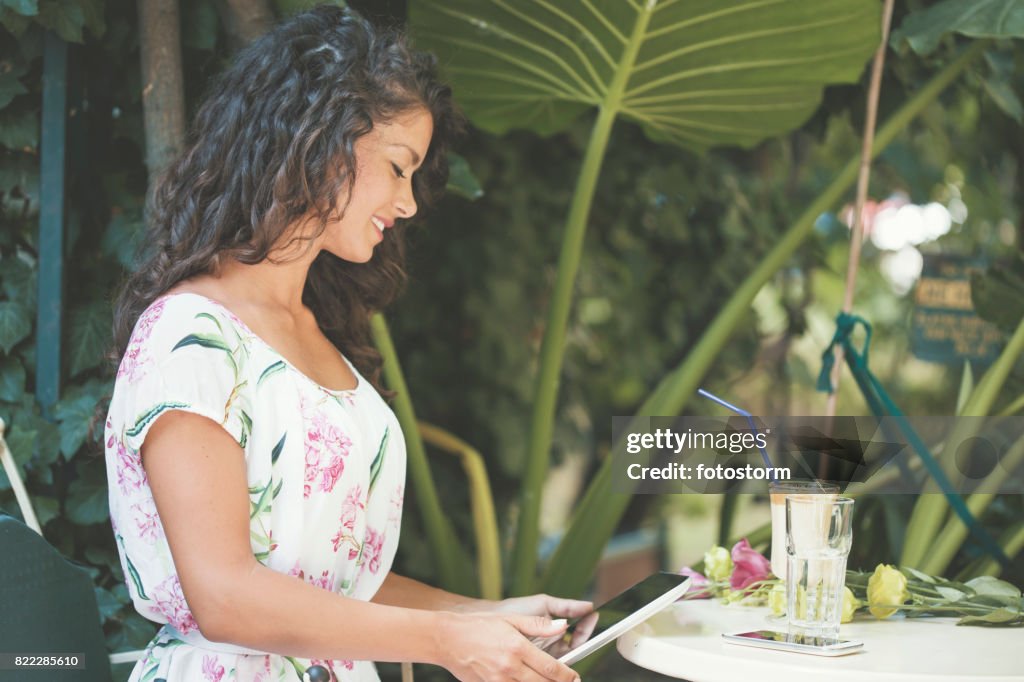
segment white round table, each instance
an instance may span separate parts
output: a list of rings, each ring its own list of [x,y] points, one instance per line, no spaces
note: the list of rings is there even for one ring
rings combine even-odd
[[[762,629],[785,629],[767,621],[768,609],[725,605],[706,600],[681,601],[618,638],[617,651],[630,662],[658,673],[695,682],[735,682],[740,679],[761,682],[883,682],[1024,681],[1024,630],[1013,628],[957,627],[951,618],[906,619],[898,616],[882,621],[864,615],[841,627],[840,638],[862,640],[865,646],[860,653],[830,658],[725,644],[721,634]]]

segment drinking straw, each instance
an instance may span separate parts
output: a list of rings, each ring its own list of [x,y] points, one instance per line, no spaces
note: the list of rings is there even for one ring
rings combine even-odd
[[[701,395],[746,418],[752,432],[756,435],[758,431],[752,414],[714,395],[700,387],[697,392]],[[758,445],[759,449],[770,479],[772,483],[776,482],[774,475],[774,467],[764,446]]]

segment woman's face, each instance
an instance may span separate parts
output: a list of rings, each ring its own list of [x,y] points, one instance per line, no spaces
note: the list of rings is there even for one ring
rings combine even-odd
[[[372,131],[357,140],[355,146],[357,172],[350,199],[342,218],[329,221],[320,239],[320,247],[346,261],[360,263],[370,261],[375,246],[383,240],[383,232],[391,228],[397,219],[413,217],[417,209],[412,190],[412,175],[418,169],[428,150],[433,130],[432,118],[425,109],[416,109],[387,123],[377,123]],[[344,196],[338,200],[343,207]]]

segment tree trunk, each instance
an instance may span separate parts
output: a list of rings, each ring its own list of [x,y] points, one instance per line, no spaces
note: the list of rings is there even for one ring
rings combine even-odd
[[[178,0],[137,0],[140,28],[140,46],[143,88],[142,93],[146,150],[146,162],[150,184],[183,146],[185,131],[185,112],[181,52]]]
[[[235,51],[255,40],[270,29],[275,19],[269,0],[218,0],[216,4],[223,25],[228,36],[231,49]]]

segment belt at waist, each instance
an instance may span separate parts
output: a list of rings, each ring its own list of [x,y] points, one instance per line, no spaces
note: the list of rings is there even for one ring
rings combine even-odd
[[[205,638],[198,629],[186,633],[182,633],[170,624],[164,624],[162,629],[171,636],[194,647],[226,654],[265,656],[266,652],[224,642],[213,642]]]

